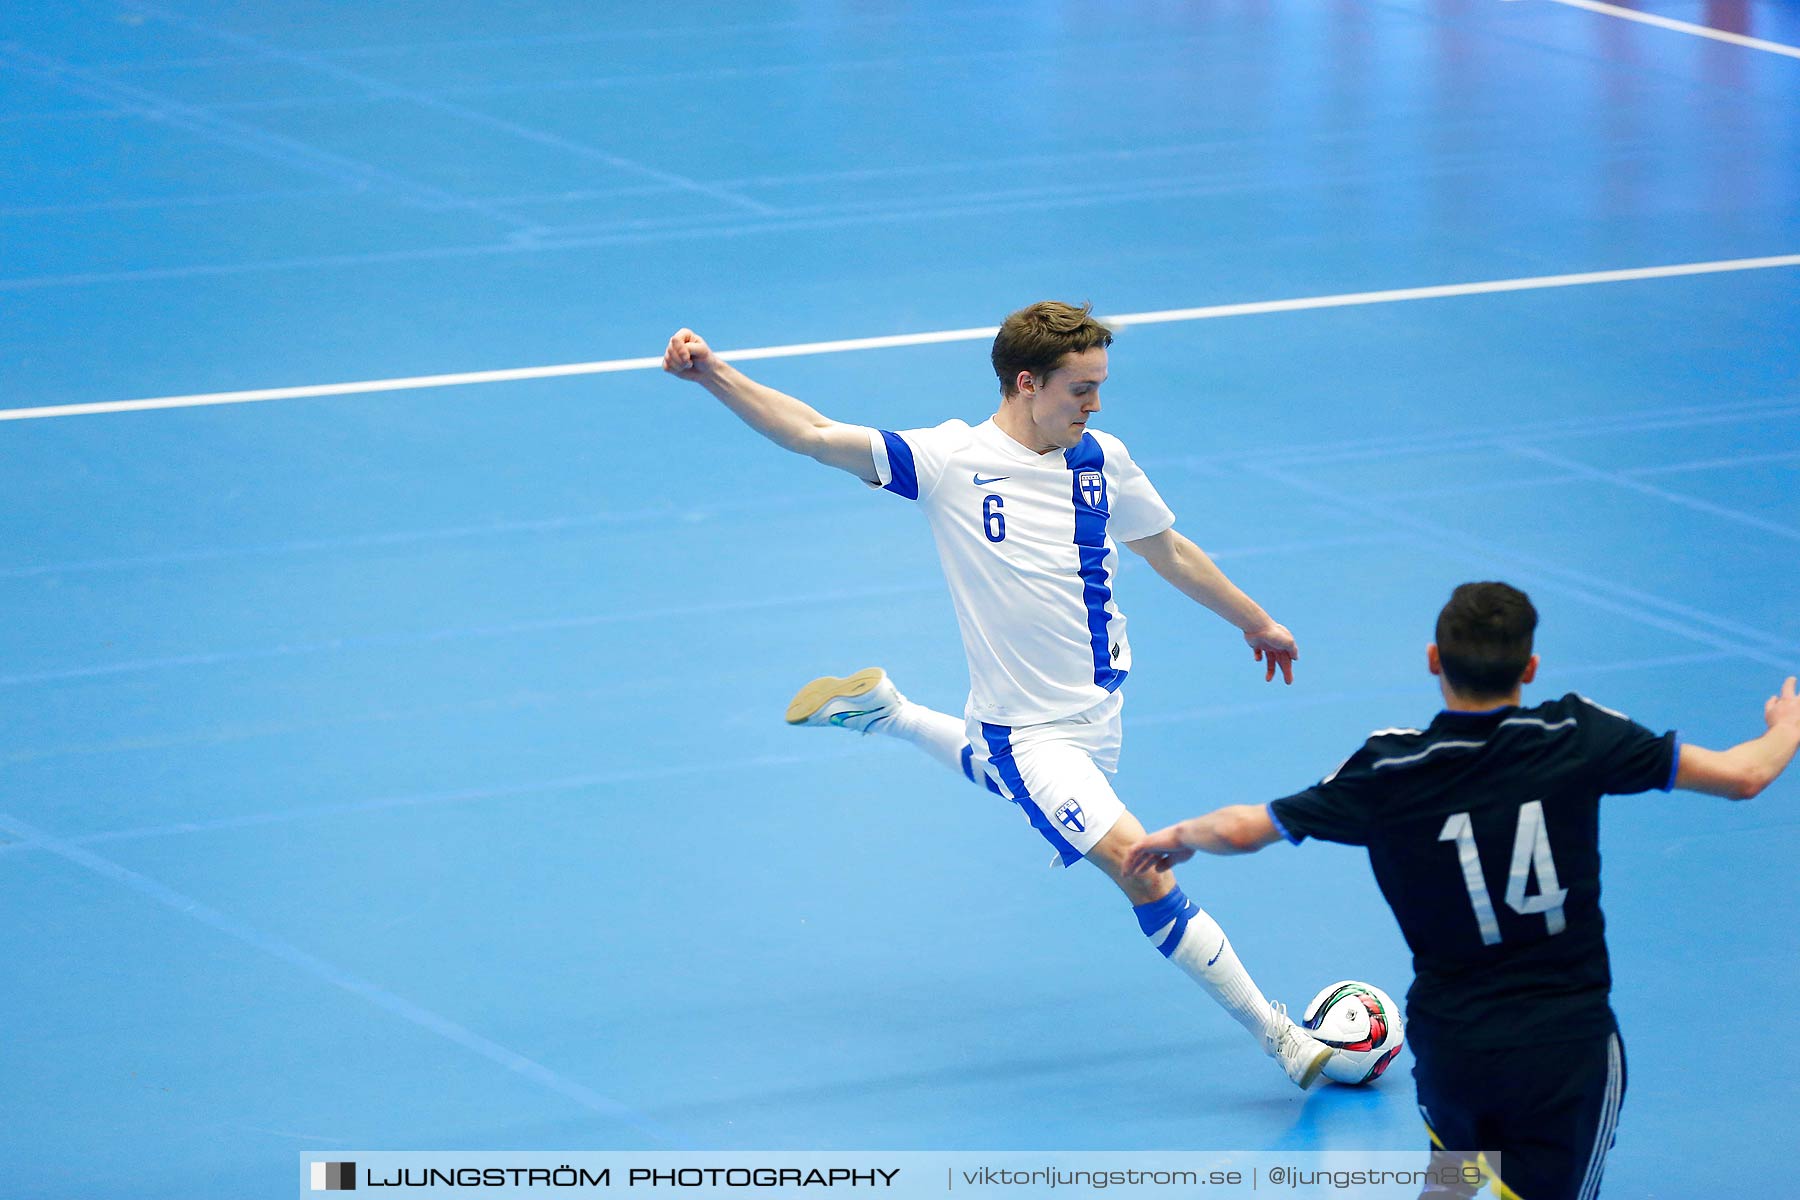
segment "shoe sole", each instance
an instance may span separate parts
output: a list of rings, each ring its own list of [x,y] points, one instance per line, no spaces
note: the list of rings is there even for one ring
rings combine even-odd
[[[866,668],[844,678],[830,676],[820,677],[803,686],[790,701],[785,714],[786,723],[793,725],[803,725],[831,700],[838,698],[853,698],[866,694],[879,684],[885,673],[881,668]]]
[[[1303,1091],[1310,1089],[1319,1078],[1324,1066],[1329,1060],[1333,1052],[1329,1047],[1322,1047],[1320,1053],[1316,1055],[1296,1082],[1297,1086]]]

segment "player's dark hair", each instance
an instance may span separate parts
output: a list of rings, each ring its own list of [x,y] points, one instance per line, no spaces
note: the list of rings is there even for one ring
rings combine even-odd
[[[1040,378],[1051,373],[1067,355],[1111,345],[1113,332],[1091,315],[1091,304],[1085,303],[1078,307],[1055,301],[1043,301],[1011,313],[1001,325],[992,347],[991,360],[1005,396],[1015,395],[1018,374],[1025,370]]]
[[[1530,659],[1538,615],[1527,594],[1502,582],[1477,582],[1458,585],[1437,618],[1436,637],[1441,668],[1453,691],[1468,698],[1507,697],[1519,684]]]

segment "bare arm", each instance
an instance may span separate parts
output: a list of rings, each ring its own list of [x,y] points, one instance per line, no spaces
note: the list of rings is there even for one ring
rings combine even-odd
[[[1278,666],[1287,685],[1292,683],[1292,665],[1299,655],[1293,635],[1225,576],[1200,547],[1172,528],[1150,537],[1126,543],[1131,550],[1143,557],[1162,578],[1242,631],[1256,661],[1266,662],[1266,680],[1272,680]]]
[[[1127,875],[1145,875],[1155,872],[1166,872],[1173,866],[1186,861],[1197,851],[1220,855],[1235,855],[1255,852],[1282,839],[1265,805],[1232,805],[1183,821],[1147,836],[1130,850],[1124,862]]]
[[[781,447],[852,474],[870,483],[879,481],[866,427],[832,421],[798,399],[752,380],[714,354],[702,338],[689,329],[681,329],[671,338],[663,359],[663,369],[674,376],[700,384],[754,430]]]
[[[1796,696],[1796,677],[1787,678],[1780,693],[1765,702],[1766,731],[1760,736],[1720,752],[1689,744],[1681,747],[1675,782],[1677,787],[1733,799],[1754,798],[1788,766],[1800,745],[1800,696]]]

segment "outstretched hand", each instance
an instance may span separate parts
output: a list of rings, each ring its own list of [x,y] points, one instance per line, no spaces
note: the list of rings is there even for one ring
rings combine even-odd
[[[1124,862],[1124,873],[1129,876],[1147,876],[1153,873],[1167,872],[1175,865],[1188,861],[1196,852],[1195,848],[1185,845],[1178,835],[1179,825],[1174,825],[1148,835],[1129,851]]]
[[[1271,682],[1278,667],[1286,685],[1293,683],[1293,664],[1298,658],[1297,644],[1292,634],[1285,626],[1272,622],[1266,628],[1245,632],[1243,636],[1253,652],[1253,660],[1266,664],[1265,682]]]
[[[1772,729],[1782,724],[1800,725],[1800,695],[1796,694],[1796,677],[1790,676],[1785,681],[1779,694],[1771,697],[1765,703],[1765,722]]]
[[[704,339],[690,329],[683,328],[671,337],[663,359],[663,370],[679,378],[689,380],[697,380],[713,363],[712,352]]]

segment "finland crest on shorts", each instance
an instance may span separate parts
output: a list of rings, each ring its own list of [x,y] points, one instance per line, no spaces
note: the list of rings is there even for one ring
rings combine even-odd
[[[1054,819],[1070,831],[1078,834],[1086,832],[1085,813],[1077,800],[1071,799],[1059,806],[1053,813]]]

